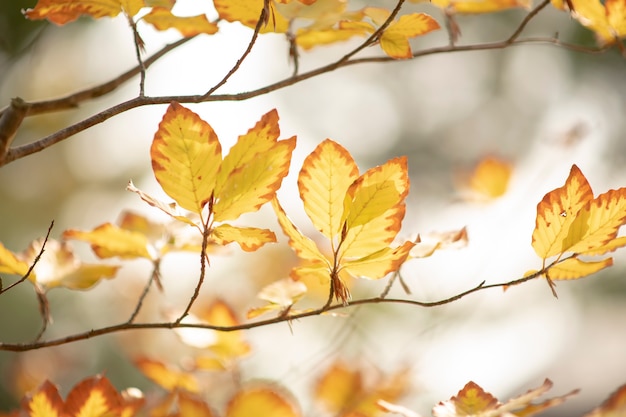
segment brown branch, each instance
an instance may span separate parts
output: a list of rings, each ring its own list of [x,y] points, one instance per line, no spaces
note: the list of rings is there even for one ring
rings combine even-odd
[[[1,166],[10,149],[11,145],[16,133],[20,126],[27,112],[27,107],[25,102],[20,98],[13,98],[9,106],[4,110],[0,116],[0,166]]]
[[[133,41],[136,58],[138,62],[138,66],[140,78],[139,85],[139,95],[140,97],[144,96],[145,92],[146,67],[142,59],[141,54],[145,49],[145,45],[137,29],[136,23],[131,16],[127,15],[127,20],[133,34]]]
[[[36,141],[11,149],[0,166],[41,151],[80,132],[105,121],[119,114],[138,107],[149,105],[167,104],[173,101],[181,103],[222,102],[233,101],[243,101],[281,89],[325,73],[331,72],[337,69],[353,65],[369,63],[398,62],[390,57],[368,57],[333,63],[280,81],[258,89],[236,94],[213,95],[206,97],[202,95],[166,96],[154,97],[137,97],[109,108],[77,123]],[[510,43],[506,41],[460,46],[449,46],[432,48],[414,53],[413,58],[445,53],[502,49],[511,46],[525,44],[551,44],[577,52],[594,54],[606,51],[609,47],[599,48],[589,48],[573,44],[565,43],[555,38],[537,38],[519,39]]]
[[[223,78],[223,79],[205,93],[203,97],[205,98],[210,96],[212,94],[223,85],[224,85],[233,74],[238,71],[241,65],[246,58],[250,53],[252,49],[255,44],[261,29],[268,21],[268,14],[269,12],[267,7],[263,7],[256,25],[254,29],[252,37],[247,47],[244,52],[234,65]]]
[[[395,299],[378,297],[358,300],[345,304],[340,303],[290,315],[279,315],[274,318],[231,326],[219,326],[207,324],[189,323],[184,323],[179,320],[172,322],[140,323],[123,323],[100,328],[55,339],[30,343],[19,343],[15,344],[5,343],[0,343],[0,351],[6,351],[21,352],[62,345],[122,331],[158,329],[192,328],[228,332],[253,329],[314,316],[319,316],[323,313],[330,311],[347,308],[352,308],[360,305],[385,303],[394,304],[403,304],[427,308],[442,306],[456,301],[478,291],[495,288],[505,288],[534,279],[544,274],[554,263],[548,267],[535,273],[509,282],[485,285],[484,281],[466,291],[444,299],[429,302],[407,299]]]

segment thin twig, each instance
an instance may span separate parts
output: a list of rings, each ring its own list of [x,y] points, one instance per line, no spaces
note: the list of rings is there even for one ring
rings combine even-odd
[[[4,110],[0,116],[0,166],[5,158],[9,151],[13,140],[27,112],[27,106],[25,105],[25,101],[20,98],[13,98],[9,106]]]
[[[135,52],[136,58],[138,62],[139,73],[140,77],[139,86],[139,96],[142,97],[145,95],[145,89],[146,67],[142,59],[141,55],[145,48],[144,43],[138,32],[136,24],[132,17],[127,15],[128,22],[133,34],[133,41]]]
[[[144,301],[153,283],[156,283],[157,287],[160,288],[160,263],[161,259],[159,258],[153,262],[153,269],[152,273],[141,294],[138,300],[132,313],[126,323],[131,323],[135,320],[141,309]]]
[[[521,34],[531,20],[543,9],[549,4],[550,4],[550,0],[544,0],[527,14],[522,21],[511,35],[506,41],[509,45],[516,40]]]
[[[267,15],[268,11],[266,7],[263,7],[256,25],[254,29],[252,37],[246,48],[244,52],[234,65],[223,78],[223,79],[205,93],[203,97],[205,98],[210,96],[214,92],[227,82],[230,77],[236,72],[238,71],[241,65],[246,58],[250,53],[252,49],[255,44],[261,29],[267,22],[268,17]]]
[[[28,279],[34,269],[36,265],[39,261],[45,250],[46,245],[54,225],[54,221],[51,221],[39,252],[35,258],[27,271],[20,279],[9,286],[0,290],[0,294],[4,293],[15,287]]]

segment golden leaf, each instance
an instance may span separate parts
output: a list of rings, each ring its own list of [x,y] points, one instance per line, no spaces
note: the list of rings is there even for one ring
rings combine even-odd
[[[28,19],[35,20],[46,19],[58,25],[62,25],[74,21],[83,15],[88,15],[93,18],[114,17],[118,15],[122,10],[122,5],[120,0],[39,0],[33,9],[27,9],[24,13]]]
[[[509,9],[512,8],[524,8],[529,9],[532,5],[532,0],[460,0],[431,0],[431,3],[443,9],[447,9],[453,12],[466,14],[483,13],[491,13]]]
[[[608,267],[612,266],[613,262],[612,258],[607,258],[600,261],[583,261],[577,258],[568,258],[549,268],[545,275],[552,280],[563,280],[578,279],[597,272]]]
[[[229,402],[227,406],[225,416],[228,417],[246,417],[255,416],[278,417],[299,417],[301,414],[297,408],[293,400],[286,395],[283,391],[271,386],[259,386],[255,387],[244,388],[237,393]]]
[[[298,179],[298,184],[300,196],[304,204],[304,209],[315,227],[331,241],[339,233],[342,226],[342,214],[345,195],[349,187],[359,176],[358,168],[349,152],[344,148],[330,139],[326,139],[316,147],[314,151],[304,160]]]
[[[265,6],[264,0],[240,0],[236,1],[228,0],[214,0],[213,4],[221,19],[231,22],[237,21],[246,26],[251,28],[255,28]],[[268,1],[269,8],[266,11],[266,22],[261,29],[261,33],[267,33],[271,32],[280,33],[285,33],[289,28],[289,21],[283,16],[282,16],[275,6],[274,1]]]
[[[27,413],[28,417],[64,417],[64,403],[58,391],[57,387],[48,381],[45,381],[39,388],[24,399],[22,403],[22,407]]]
[[[203,208],[211,197],[215,186],[217,173],[221,163],[221,146],[215,133],[209,124],[204,121],[195,113],[177,103],[173,102],[168,108],[160,123],[151,146],[151,155],[153,171],[157,180],[165,192],[171,197],[183,208],[197,214],[201,213]]]
[[[626,384],[621,386],[606,399],[600,406],[583,416],[584,417],[623,417],[626,413]]]
[[[543,259],[562,253],[568,248],[564,248],[564,244],[567,240],[570,228],[578,213],[588,201],[593,200],[593,192],[586,179],[578,167],[574,164],[564,186],[547,193],[537,207],[536,225],[532,237],[532,245],[537,255]]]
[[[152,25],[157,29],[161,31],[174,28],[185,37],[191,37],[200,34],[212,34],[216,33],[218,29],[217,24],[208,21],[206,15],[188,16],[183,17],[173,15],[169,9],[160,7],[154,7],[152,11],[143,17],[144,21]]]
[[[199,392],[199,385],[197,380],[192,374],[180,370],[156,360],[150,359],[145,357],[141,357],[134,361],[135,365],[145,376],[163,388],[169,391],[180,389],[192,392]]]
[[[391,23],[384,31],[380,39],[380,45],[383,51],[389,56],[395,59],[408,59],[412,57],[412,50],[409,42],[409,38],[420,36],[439,29],[440,25],[430,16],[424,13],[413,13],[401,16],[398,20]]]
[[[64,231],[63,238],[81,240],[90,243],[93,251],[99,258],[108,258],[118,256],[125,259],[140,258],[153,259],[148,250],[148,239],[144,234],[123,229],[109,223],[106,223],[97,227],[91,231],[83,231],[72,229]]]
[[[223,245],[234,242],[238,243],[242,250],[249,252],[257,250],[266,243],[271,243],[276,242],[276,235],[270,230],[251,227],[237,227],[226,224],[221,224],[213,229],[211,233],[211,238],[215,240],[218,244]]]

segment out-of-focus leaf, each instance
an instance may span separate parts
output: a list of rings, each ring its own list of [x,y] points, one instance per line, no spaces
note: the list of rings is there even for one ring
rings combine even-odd
[[[68,416],[85,417],[107,417],[119,413],[121,405],[121,396],[107,378],[101,375],[88,378],[82,381],[72,388],[67,397],[65,407],[65,411]]]
[[[200,34],[212,34],[216,33],[218,29],[217,24],[208,21],[206,15],[188,16],[183,17],[172,14],[169,9],[160,7],[154,7],[152,11],[143,17],[144,21],[152,25],[157,29],[161,31],[169,29],[175,29],[185,37],[191,37]]]
[[[56,386],[50,382],[46,380],[37,390],[24,398],[21,405],[23,410],[26,412],[29,417],[65,417],[64,406],[65,408],[64,402],[60,395]]]
[[[148,378],[163,388],[169,391],[180,389],[195,393],[199,392],[199,385],[198,381],[194,375],[158,361],[144,357],[139,357],[134,362],[140,371]]]
[[[153,259],[148,250],[148,238],[143,234],[123,229],[110,223],[106,223],[97,227],[91,231],[82,231],[74,229],[66,230],[63,234],[64,239],[72,239],[81,240],[90,243],[93,250],[99,258],[108,258],[118,256],[125,259],[140,258]]]
[[[621,386],[606,399],[600,406],[583,416],[584,417],[623,417],[626,413],[626,384]]]
[[[249,417],[253,416],[276,417],[298,417],[302,415],[292,399],[285,394],[282,389],[280,390],[272,386],[258,386],[256,387],[244,388],[237,393],[229,402],[227,406],[225,416],[228,417]]]

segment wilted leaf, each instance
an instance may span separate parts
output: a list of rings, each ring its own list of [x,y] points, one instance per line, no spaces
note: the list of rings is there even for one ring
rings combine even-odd
[[[158,361],[144,357],[140,357],[133,362],[145,376],[163,388],[169,391],[180,389],[195,393],[199,392],[199,385],[197,380],[194,375]]]
[[[243,388],[230,400],[227,406],[225,416],[228,417],[250,417],[254,416],[275,417],[298,417],[301,415],[293,400],[282,391],[272,386],[259,386],[257,387]]]
[[[257,296],[260,299],[268,302],[269,304],[265,306],[249,310],[247,317],[253,318],[270,311],[284,311],[289,308],[299,300],[307,292],[307,287],[301,282],[288,278],[271,283],[263,288]]]
[[[461,229],[444,232],[431,232],[419,235],[409,256],[413,258],[422,258],[431,256],[436,250],[455,249],[466,247],[469,239],[466,227]]]
[[[159,209],[165,213],[178,220],[188,224],[192,226],[196,226],[196,224],[182,213],[180,211],[178,206],[174,203],[167,204],[158,200],[147,194],[135,187],[131,180],[129,182],[125,190],[133,192],[139,195],[141,199],[148,203],[150,205]]]
[[[191,37],[200,34],[212,34],[216,33],[218,29],[217,24],[208,21],[206,15],[188,16],[175,16],[169,9],[160,7],[154,7],[152,11],[143,17],[144,21],[152,25],[157,29],[161,31],[169,29],[175,29],[185,37]]]
[[[160,123],[151,146],[151,155],[153,171],[157,180],[165,192],[171,197],[183,208],[197,214],[201,214],[203,208],[211,197],[214,190],[217,175],[221,162],[221,146],[215,133],[209,124],[204,121],[195,113],[174,102],[168,108]]]

